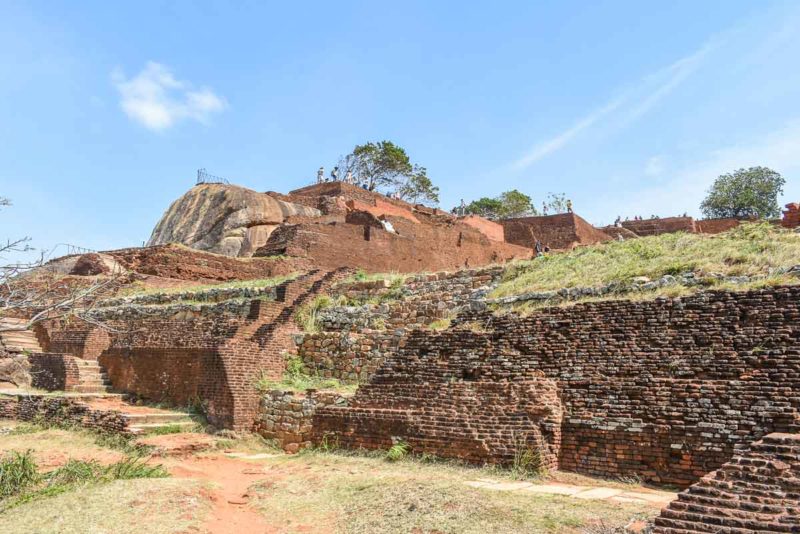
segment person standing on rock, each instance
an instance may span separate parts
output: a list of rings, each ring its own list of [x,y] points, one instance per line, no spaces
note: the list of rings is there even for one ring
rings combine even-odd
[[[331,177],[333,182],[335,182],[339,181],[338,179],[339,175],[339,171],[338,166],[335,166],[331,172]]]
[[[353,180],[352,171],[348,170],[346,174],[345,181],[345,183],[352,185],[353,184]]]
[[[543,215],[546,216],[548,215],[548,208],[546,202],[543,201],[542,204]]]
[[[318,171],[317,174],[317,184],[320,184],[324,182],[324,168],[325,167],[321,166]]]
[[[572,202],[570,199],[567,199],[566,204],[567,212],[569,213],[573,213],[573,209]]]

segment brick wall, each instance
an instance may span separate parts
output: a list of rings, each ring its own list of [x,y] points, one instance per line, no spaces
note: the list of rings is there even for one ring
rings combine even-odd
[[[297,350],[299,356],[310,373],[325,378],[335,378],[347,383],[367,382],[387,357],[395,351],[403,337],[393,332],[376,331],[363,334],[346,332],[323,332],[305,335]]]
[[[92,409],[78,400],[67,397],[57,397],[26,394],[0,397],[0,417],[12,418],[27,421],[44,421],[51,424],[71,426],[77,426],[109,432],[127,433],[129,422],[124,415],[116,411]]]
[[[68,390],[75,386],[79,383],[80,375],[78,367],[73,356],[64,354],[50,353],[35,353],[28,356],[33,387],[50,391],[61,390]]]
[[[52,353],[69,354],[84,359],[96,360],[101,353],[110,346],[110,335],[106,329],[80,321],[74,321],[70,324],[63,324],[57,326],[55,322],[50,323],[49,327],[44,330],[45,334],[37,335],[45,350]]]
[[[800,287],[785,287],[740,293],[710,292],[680,299],[661,299],[650,302],[609,301],[541,310],[528,317],[464,314],[463,327],[439,332],[415,331],[401,341],[399,351],[388,357],[369,383],[360,388],[348,407],[318,410],[319,429],[351,445],[370,447],[385,446],[396,435],[447,456],[505,462],[512,447],[508,433],[492,436],[494,445],[480,454],[473,440],[462,444],[465,450],[448,443],[474,415],[460,409],[478,402],[488,414],[514,413],[527,418],[532,413],[556,413],[559,407],[515,387],[542,378],[553,382],[563,411],[557,440],[550,416],[533,424],[556,456],[561,468],[599,476],[637,475],[654,482],[688,485],[730,459],[735,446],[751,442],[771,432],[790,430],[796,422],[799,399],[793,393],[800,384]],[[482,325],[476,332],[467,328],[474,321]]]
[[[797,482],[800,477],[800,434],[787,434],[773,433],[741,450],[718,470],[706,476],[682,493],[664,509],[655,521],[653,534],[682,534],[688,532],[742,533],[759,532],[800,532],[800,495],[797,491]]]
[[[286,255],[295,258],[304,258],[314,265],[327,269],[346,267],[363,269],[368,272],[410,272],[452,270],[505,262],[517,258],[529,258],[531,250],[511,244],[491,240],[477,230],[467,225],[455,223],[450,218],[445,222],[417,213],[423,224],[414,224],[403,217],[387,216],[397,233],[392,233],[370,224],[333,223],[329,224],[307,223],[280,227],[274,231],[266,245],[256,252],[256,256]]]
[[[177,245],[164,245],[139,248],[124,249],[106,252],[127,269],[138,273],[168,278],[197,281],[224,281],[261,279],[290,274],[297,271],[303,271],[309,268],[306,262],[284,258],[236,258],[192,249]]]
[[[623,221],[621,224],[625,228],[632,231],[640,236],[649,236],[682,231],[689,233],[696,233],[695,220],[691,217],[669,217],[665,218]]]
[[[711,219],[697,220],[694,222],[696,231],[699,233],[710,234],[718,234],[732,229],[739,226],[742,222],[738,219],[732,218],[720,218],[718,219]]]
[[[109,320],[110,332],[109,344],[99,356],[99,363],[107,372],[114,389],[139,395],[148,399],[183,405],[202,401],[210,422],[218,427],[250,429],[258,409],[258,396],[255,385],[262,373],[272,378],[281,377],[285,366],[284,353],[295,349],[293,337],[299,330],[294,321],[294,315],[298,308],[337,281],[350,274],[346,271],[312,271],[276,287],[276,301],[252,299],[247,315],[225,313],[199,316],[172,313],[125,316]],[[82,325],[52,322],[44,326],[50,343],[74,350],[79,355],[88,353],[85,346],[76,342],[69,346],[66,340],[90,339]]]
[[[781,223],[783,227],[790,228],[795,228],[800,227],[800,204],[796,203],[790,203],[785,206],[787,209],[783,213],[783,217]]]
[[[594,244],[611,240],[611,237],[600,230],[593,227],[585,220],[573,213],[566,213],[548,216],[527,217],[508,219],[500,221],[504,229],[505,242],[511,243],[533,249],[537,240],[551,249],[571,249],[577,246]]]

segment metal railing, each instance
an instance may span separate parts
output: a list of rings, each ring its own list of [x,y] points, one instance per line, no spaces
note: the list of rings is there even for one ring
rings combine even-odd
[[[213,175],[207,172],[205,168],[197,169],[197,185],[202,184],[216,183],[219,184],[230,184],[228,180],[224,178]]]

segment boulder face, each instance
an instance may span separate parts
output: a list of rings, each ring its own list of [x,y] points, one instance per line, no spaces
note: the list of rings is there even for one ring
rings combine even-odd
[[[256,249],[265,244],[270,234],[289,217],[296,215],[314,217],[322,215],[316,209],[279,200],[267,195],[242,187],[224,184],[202,184],[194,187],[174,202],[170,206],[156,226],[147,245],[161,245],[171,243],[178,243],[197,249],[237,257],[251,257]]]

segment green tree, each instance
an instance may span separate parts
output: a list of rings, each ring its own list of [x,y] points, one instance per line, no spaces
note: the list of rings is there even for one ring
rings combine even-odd
[[[492,198],[484,197],[472,202],[466,206],[465,212],[468,214],[473,214],[491,219],[512,218],[539,214],[533,205],[532,198],[514,189],[500,194],[497,198]]]
[[[501,193],[498,199],[502,205],[499,214],[500,218],[514,218],[538,214],[532,203],[531,197],[522,193],[515,189]]]
[[[412,174],[402,182],[397,191],[400,198],[409,202],[416,203],[428,201],[434,204],[439,204],[439,188],[435,186],[427,175],[426,168],[419,166],[414,166]]]
[[[567,201],[566,196],[563,192],[559,194],[550,192],[544,202],[544,207],[546,207],[548,214],[552,214],[567,213]]]
[[[357,183],[365,185],[371,191],[380,191],[386,193],[395,192],[411,200],[417,199],[438,202],[438,189],[431,182],[424,167],[413,164],[405,150],[392,142],[384,140],[379,142],[370,142],[356,146],[350,154],[340,160],[338,164],[340,176],[346,176],[347,172],[351,172]]]
[[[502,210],[502,204],[500,200],[496,198],[483,197],[470,203],[465,210],[466,214],[471,214],[480,216],[489,219],[498,219]]]
[[[779,173],[766,167],[753,167],[746,169],[739,169],[730,174],[723,174],[717,178],[700,206],[703,213],[710,218],[719,218],[730,217],[741,218],[754,217],[766,219],[779,217],[781,212],[777,197],[783,192],[785,180]]]

